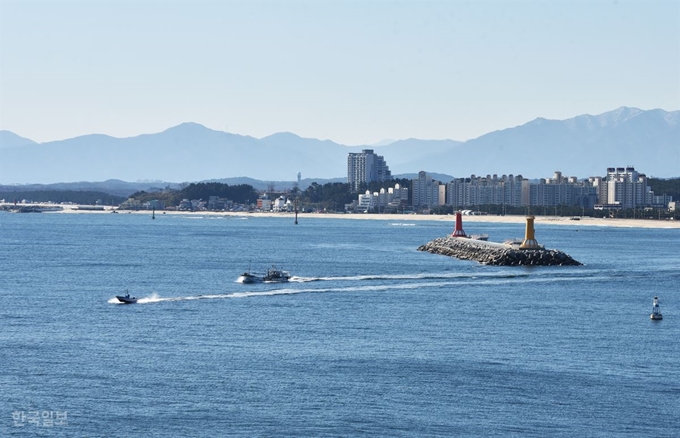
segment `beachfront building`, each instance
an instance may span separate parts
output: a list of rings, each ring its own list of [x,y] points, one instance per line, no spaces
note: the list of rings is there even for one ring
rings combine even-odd
[[[378,204],[379,200],[378,194],[377,192],[372,194],[368,189],[364,194],[358,194],[358,202],[356,210],[360,212],[367,213],[374,210]]]
[[[192,209],[192,203],[188,198],[187,200],[186,198],[181,200],[177,208],[180,211],[191,211]]]
[[[221,211],[231,209],[233,206],[233,201],[225,198],[221,198],[217,196],[210,196],[208,202],[207,206],[208,210],[217,211]]]
[[[557,171],[553,174],[553,178],[541,179],[536,183],[530,184],[530,198],[529,205],[534,206],[557,206],[561,205],[578,206],[589,209],[593,208],[597,204],[598,196],[598,188],[593,185],[590,179],[580,181],[575,177],[564,177],[561,172]]]
[[[362,212],[367,212],[372,211],[376,212],[397,211],[404,208],[408,202],[408,188],[402,187],[397,183],[393,188],[383,188],[378,192],[371,193],[368,189],[364,194],[359,194],[355,210]]]
[[[457,208],[486,205],[504,205],[516,207],[528,205],[530,196],[529,181],[524,179],[521,175],[515,176],[511,175],[503,175],[499,178],[496,174],[479,177],[473,174],[468,178],[458,178],[454,179],[446,185],[446,204]]]
[[[432,177],[424,171],[420,171],[417,178],[412,179],[412,204],[415,209],[422,208],[430,208],[439,206],[440,190],[439,191],[440,182],[432,179]]]
[[[664,194],[659,196],[653,194],[652,199],[651,206],[655,208],[667,208],[673,201],[673,197],[669,195]]]
[[[263,211],[270,211],[272,207],[271,202],[271,201],[266,193],[264,193],[258,197],[256,205],[258,210]]]
[[[289,211],[290,200],[288,202],[284,196],[280,196],[274,200],[272,204],[272,211],[277,212]]]
[[[446,185],[446,204],[459,209],[476,206],[495,205],[503,205],[509,207],[538,206],[556,206],[561,205],[580,206],[586,208],[593,208],[598,198],[598,186],[592,179],[580,181],[575,177],[564,177],[560,171],[556,171],[552,178],[543,178],[533,182],[518,175],[488,175],[484,177],[472,175],[468,178],[456,178]]]
[[[638,172],[632,167],[609,167],[607,171],[605,178],[601,180],[600,194],[599,203],[604,206],[619,206],[624,209],[630,208],[634,208],[652,205],[654,200],[654,194],[648,185],[646,175]]]
[[[394,187],[386,189],[382,188],[378,194],[378,206],[382,211],[403,209],[408,203],[408,188],[402,187],[397,183]]]
[[[142,203],[142,208],[146,210],[162,210],[166,207],[165,206],[164,202],[157,199],[155,199]]]
[[[353,192],[358,191],[363,184],[378,181],[386,181],[391,179],[391,173],[387,164],[383,156],[378,155],[371,149],[365,149],[359,153],[349,153],[347,163],[347,181]]]
[[[127,199],[127,200],[120,204],[119,209],[122,210],[138,210],[142,209],[142,202],[131,197]]]

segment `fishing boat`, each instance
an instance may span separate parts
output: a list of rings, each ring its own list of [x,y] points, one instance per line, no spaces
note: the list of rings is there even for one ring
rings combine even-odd
[[[264,275],[258,275],[250,272],[249,270],[240,275],[236,281],[239,283],[247,284],[267,282],[265,283],[273,283],[288,282],[291,277],[290,273],[272,266],[272,267],[268,269]]]
[[[291,276],[289,272],[278,269],[273,266],[268,269],[266,274],[263,278],[263,282],[288,282]]]

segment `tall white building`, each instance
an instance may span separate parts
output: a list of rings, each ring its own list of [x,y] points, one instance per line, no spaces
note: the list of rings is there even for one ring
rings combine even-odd
[[[412,204],[414,208],[429,208],[439,206],[439,195],[440,193],[439,188],[440,184],[439,181],[434,180],[424,171],[420,171],[417,178],[412,180]]]
[[[378,155],[371,149],[365,149],[360,153],[348,153],[347,176],[347,181],[350,185],[352,191],[358,191],[361,185],[366,183],[378,181],[385,181],[391,179],[391,173],[383,156]]]
[[[647,179],[645,174],[641,174],[635,171],[634,167],[621,167],[615,168],[611,167],[607,169],[607,174],[603,184],[604,186],[600,192],[600,203],[607,205],[619,205],[623,208],[635,208],[640,206],[651,205],[653,198],[653,193],[647,184]]]

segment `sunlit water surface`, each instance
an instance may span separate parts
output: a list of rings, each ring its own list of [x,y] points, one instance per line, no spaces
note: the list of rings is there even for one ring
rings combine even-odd
[[[8,436],[329,436],[447,436],[451,435],[676,436],[680,430],[680,230],[666,230],[537,225],[537,239],[548,247],[561,249],[585,264],[581,267],[501,268],[415,251],[418,246],[452,231],[452,222],[409,221],[407,215],[379,221],[305,218],[295,227],[292,217],[278,218],[155,215],[37,214],[0,214],[0,352],[0,436]],[[262,271],[273,264],[291,272],[293,280],[286,284],[239,284],[234,281],[245,270]],[[495,241],[524,235],[521,224],[466,224],[467,232],[486,233]],[[67,423],[57,426],[29,423],[17,427],[12,414],[31,411],[68,413]],[[653,295],[659,295],[664,321],[652,322],[649,318]],[[141,300],[135,305],[119,305],[114,297],[127,289]]]

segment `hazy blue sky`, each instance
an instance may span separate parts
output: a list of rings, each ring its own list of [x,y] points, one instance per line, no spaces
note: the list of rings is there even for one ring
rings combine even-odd
[[[585,113],[598,114],[623,106],[676,110],[680,108],[680,1],[423,1],[62,1],[0,0],[0,127],[40,142],[98,132],[123,137],[160,131],[189,120],[215,129],[259,137],[283,131],[350,144],[370,144],[387,138],[470,139],[491,131],[519,125],[538,117],[562,119]]]

